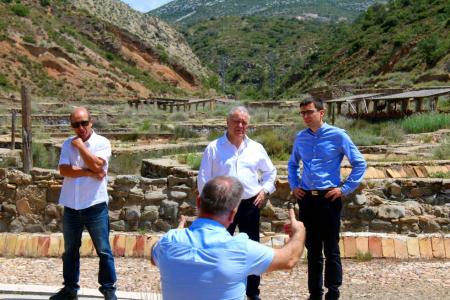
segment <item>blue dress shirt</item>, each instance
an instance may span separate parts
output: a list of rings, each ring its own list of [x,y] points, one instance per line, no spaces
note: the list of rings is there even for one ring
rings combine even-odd
[[[259,275],[267,269],[273,260],[274,253],[272,249],[249,239],[246,233],[241,233],[235,236],[231,236],[223,225],[211,219],[199,218],[188,228],[171,230],[163,236],[153,249],[152,256],[155,263],[160,268],[163,300],[242,300],[245,295],[247,275]]]
[[[366,162],[361,154],[344,130],[325,123],[315,132],[308,128],[303,130],[298,133],[294,143],[290,159],[288,163],[288,179],[291,190],[299,187],[305,190],[323,190],[329,188],[340,186],[341,182],[340,173],[341,163],[345,154],[352,167],[352,171],[340,188],[344,196],[354,191],[363,179],[366,167]],[[303,164],[303,171],[301,175],[301,182],[299,179],[299,161],[301,160]]]

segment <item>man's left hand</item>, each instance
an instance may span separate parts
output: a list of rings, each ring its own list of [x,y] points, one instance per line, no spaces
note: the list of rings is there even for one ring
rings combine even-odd
[[[264,203],[265,199],[265,192],[263,188],[258,194],[256,198],[253,203],[256,207],[261,208],[261,207]]]
[[[326,198],[333,202],[334,201],[342,196],[342,192],[340,188],[337,187],[330,190],[325,194],[325,198]]]

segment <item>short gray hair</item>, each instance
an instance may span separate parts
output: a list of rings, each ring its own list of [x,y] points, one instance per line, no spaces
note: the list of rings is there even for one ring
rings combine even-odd
[[[246,107],[244,106],[236,106],[231,109],[228,114],[227,119],[230,119],[232,115],[233,115],[237,112],[241,112],[245,113],[248,117],[250,120],[250,115]]]
[[[200,196],[200,212],[218,216],[225,215],[238,206],[240,203],[243,192],[243,187],[239,180],[234,177],[228,176],[219,176],[208,181],[204,187]]]

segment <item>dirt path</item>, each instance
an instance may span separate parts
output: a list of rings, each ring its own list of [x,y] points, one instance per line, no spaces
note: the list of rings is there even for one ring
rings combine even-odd
[[[378,259],[367,262],[360,262],[353,260],[344,260],[344,284],[342,288],[342,299],[375,299],[380,300],[403,299],[450,300],[450,261],[433,260],[429,261],[404,261],[382,260]],[[12,284],[42,284],[59,286],[62,281],[62,267],[60,259],[33,259],[17,258],[11,259],[0,257],[0,282]],[[275,272],[264,276],[262,280],[261,291],[262,298],[268,300],[273,299],[280,300],[307,299],[306,264],[300,263],[292,272]],[[118,277],[118,288],[123,291],[143,292],[152,291],[159,291],[159,274],[157,269],[151,265],[148,260],[141,259],[119,258],[116,262]],[[92,288],[97,288],[97,276],[98,260],[94,258],[83,258],[81,265],[81,287]]]

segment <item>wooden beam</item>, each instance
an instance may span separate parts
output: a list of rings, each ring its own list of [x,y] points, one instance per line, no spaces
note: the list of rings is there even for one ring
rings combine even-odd
[[[16,110],[13,109],[11,113],[11,150],[15,150],[15,140],[16,122],[16,118],[17,114]]]
[[[22,145],[23,167],[23,172],[29,175],[33,166],[32,155],[32,141],[31,118],[31,100],[29,94],[28,88],[23,84],[21,89],[22,105]]]

